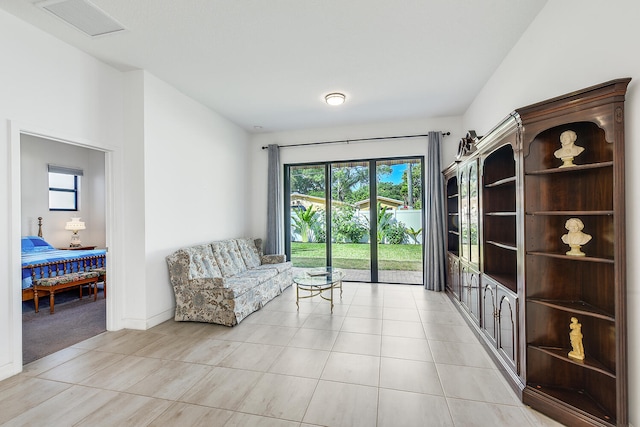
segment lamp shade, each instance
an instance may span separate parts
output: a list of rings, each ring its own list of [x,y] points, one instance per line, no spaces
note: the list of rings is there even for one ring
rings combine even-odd
[[[67,222],[65,226],[65,230],[77,231],[86,229],[85,224],[84,222],[80,221],[80,217],[73,217],[72,216],[71,221]]]

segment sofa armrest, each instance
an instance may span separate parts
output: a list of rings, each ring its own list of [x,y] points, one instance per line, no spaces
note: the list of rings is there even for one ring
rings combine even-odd
[[[275,264],[284,263],[286,260],[286,256],[283,254],[272,254],[270,255],[263,255],[261,258],[261,264]]]

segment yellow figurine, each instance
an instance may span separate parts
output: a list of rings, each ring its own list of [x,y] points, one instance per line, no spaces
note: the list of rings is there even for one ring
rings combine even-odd
[[[584,360],[585,356],[583,344],[582,340],[583,336],[581,330],[581,325],[576,317],[571,317],[571,323],[569,326],[571,331],[569,335],[572,349],[568,354],[569,357],[578,360]]]

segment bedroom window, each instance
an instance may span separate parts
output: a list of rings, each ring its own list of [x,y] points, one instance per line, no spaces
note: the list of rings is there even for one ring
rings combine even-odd
[[[79,199],[80,181],[83,174],[83,170],[51,165],[48,165],[49,193],[49,211],[78,211]]]

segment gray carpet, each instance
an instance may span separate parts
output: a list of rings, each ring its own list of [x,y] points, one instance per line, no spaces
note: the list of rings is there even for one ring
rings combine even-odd
[[[95,303],[92,297],[85,296],[79,301],[77,289],[56,295],[55,312],[52,316],[49,312],[48,297],[40,300],[39,313],[35,313],[33,301],[23,303],[23,364],[26,364],[106,331],[106,302],[101,291],[98,295],[98,299]]]

